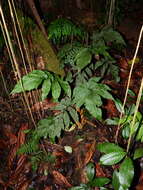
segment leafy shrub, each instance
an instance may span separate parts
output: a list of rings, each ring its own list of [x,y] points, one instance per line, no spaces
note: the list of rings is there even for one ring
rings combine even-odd
[[[131,132],[130,126],[131,128],[131,122],[132,122],[135,109],[135,105],[134,104],[132,105],[127,108],[125,108],[124,112],[122,113],[124,113],[122,118],[120,119],[117,117],[115,117],[111,119],[107,119],[106,122],[107,124],[112,125],[118,125],[120,121],[120,124],[122,128],[122,136],[126,139],[128,139]],[[142,115],[138,110],[135,121],[134,130],[132,133],[132,134],[135,138],[135,140],[143,142],[143,119]],[[116,100],[116,105],[119,111],[121,112],[122,110],[122,102],[121,104],[120,100]]]
[[[70,190],[91,190],[91,188],[96,187],[100,187],[100,188],[103,187],[103,189],[104,190],[105,190],[103,186],[109,183],[110,181],[110,179],[105,177],[95,177],[95,167],[93,163],[89,163],[85,168],[85,172],[88,180],[88,183],[86,184],[80,184],[80,186],[76,186],[69,189]]]
[[[18,93],[25,91],[29,91],[37,88],[42,85],[42,100],[44,100],[46,98],[50,91],[51,91],[53,99],[58,100],[61,94],[61,89],[69,96],[71,96],[71,90],[69,84],[61,78],[55,74],[53,74],[47,71],[35,70],[33,70],[33,71],[22,77],[22,78],[15,86],[11,93],[11,94]]]
[[[87,76],[85,73],[87,72],[89,73],[94,72],[98,69],[100,69],[101,73],[101,77],[103,77],[107,74],[111,74],[118,83],[119,79],[119,70],[118,66],[114,64],[116,62],[113,58],[109,53],[110,48],[111,44],[114,45],[118,45],[125,46],[125,43],[122,37],[119,33],[115,31],[111,28],[104,28],[100,31],[95,33],[93,33],[91,40],[91,45],[85,46],[84,46],[79,43],[67,44],[63,46],[60,50],[58,54],[59,59],[61,60],[62,66],[69,66],[70,65],[74,71],[77,70],[79,75],[83,78]],[[99,58],[94,64],[93,60],[93,57],[95,57],[98,56]],[[90,65],[94,65],[92,67],[93,69],[89,71],[89,69],[88,69]]]
[[[99,82],[101,78],[99,77],[94,77],[90,79],[89,79],[86,83],[80,84],[75,87],[73,93],[73,101],[76,105],[77,107],[81,107],[83,104],[85,107],[90,113],[92,115],[97,119],[101,119],[102,117],[102,111],[100,107],[101,107],[102,103],[102,98],[106,99],[110,99],[114,100],[114,99],[110,93],[111,90],[107,85],[100,83]]]
[[[84,39],[85,35],[85,31],[81,28],[77,26],[71,21],[67,19],[63,18],[60,18],[56,20],[51,23],[50,24],[48,28],[48,33],[49,39],[51,39],[54,43],[58,44],[62,42],[63,43],[64,43],[68,40],[74,37],[81,39]]]

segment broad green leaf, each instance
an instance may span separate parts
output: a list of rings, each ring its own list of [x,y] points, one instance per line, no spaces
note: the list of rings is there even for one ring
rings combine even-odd
[[[79,117],[77,112],[74,108],[70,107],[68,109],[69,113],[74,121],[75,123],[79,121]]]
[[[44,79],[44,78],[38,76],[34,74],[29,74],[23,77],[22,78],[15,86],[11,93],[11,94],[18,93],[25,91],[29,91],[35,89],[37,89],[40,84],[41,84]]]
[[[101,106],[102,104],[102,102],[101,97],[93,92],[94,93],[91,92],[86,98],[85,100],[85,104],[88,105],[93,105],[94,104],[96,106]]]
[[[136,159],[143,157],[143,148],[137,148],[134,153],[133,159],[135,160]]]
[[[120,113],[124,113],[123,106],[122,102],[118,99],[117,100],[116,98],[115,103],[117,109]]]
[[[109,99],[114,100],[113,96],[105,89],[103,88],[104,87],[100,88],[100,85],[98,85],[98,89],[97,87],[95,92],[99,95],[106,99]]]
[[[50,79],[46,79],[46,81],[45,79],[42,85],[42,100],[44,100],[46,98],[50,91],[51,87],[51,83]]]
[[[71,97],[71,90],[70,86],[67,81],[63,81],[62,79],[58,78],[58,80],[62,88],[66,94],[70,97]]]
[[[106,165],[113,165],[118,163],[119,162],[125,157],[126,153],[127,152],[114,152],[110,153],[103,155],[100,159],[101,164]]]
[[[116,169],[113,173],[112,181],[112,185],[114,188],[114,190],[119,190],[120,188],[119,174],[119,173]]]
[[[85,98],[89,95],[90,91],[82,85],[75,87],[73,92],[73,96],[74,100],[73,98],[73,103],[76,104],[77,107],[81,107],[85,102]]]
[[[81,184],[80,186],[73,187],[68,190],[90,190],[92,189],[85,184]]]
[[[61,133],[61,130],[64,129],[64,124],[62,116],[61,118],[58,118],[58,115],[56,119],[55,117],[55,122],[54,126],[55,126],[53,129],[51,134],[50,135],[51,138],[55,138],[56,136],[59,137],[60,137]]]
[[[117,82],[121,81],[120,80],[119,73],[119,67],[116,65],[112,64],[111,63],[110,68],[109,70],[108,68],[109,74],[110,72],[116,81]]]
[[[124,150],[120,147],[117,145],[113,143],[112,143],[104,142],[106,143],[101,143],[97,145],[97,149],[101,152],[105,153],[106,154],[114,152],[123,152]]]
[[[76,63],[78,70],[81,70],[88,65],[91,61],[92,56],[90,50],[89,52],[88,48],[85,48],[83,49],[77,54],[75,58],[76,62]]]
[[[120,35],[121,34],[111,28],[106,28],[108,27],[104,28],[101,32],[105,41],[108,42],[116,42],[117,44],[121,44],[125,46],[126,45],[124,40],[122,36]]]
[[[128,94],[133,97],[137,96],[136,95],[131,89],[128,89]]]
[[[122,129],[122,136],[126,139],[128,139],[130,134],[130,128],[128,124]]]
[[[137,134],[136,139],[137,140],[141,140],[141,139],[143,135],[143,126],[142,124]]]
[[[68,111],[64,111],[63,115],[64,125],[65,123],[65,127],[67,130],[70,124],[70,118],[68,113],[66,112]]]
[[[85,104],[85,107],[89,112],[92,116],[99,120],[103,119],[102,118],[102,113],[101,109],[96,106],[97,105],[91,104]]]
[[[143,117],[141,113],[139,112],[138,111],[136,117],[138,121],[141,121],[142,117]]]
[[[134,175],[134,168],[132,160],[129,158],[125,158],[125,159],[120,166],[119,173],[120,173],[119,178],[120,184],[125,188],[129,188],[131,185]]]
[[[89,163],[86,167],[86,173],[89,181],[90,183],[93,179],[95,174],[95,167],[93,163]]]
[[[100,81],[101,79],[101,77],[91,77],[93,78],[89,79],[88,83],[89,83],[90,86],[92,83],[94,84]]]
[[[108,190],[108,189],[104,187],[100,187],[100,190]]]
[[[108,119],[104,121],[109,125],[118,125],[119,121],[119,118],[114,117],[113,119]]]
[[[61,93],[61,88],[58,81],[56,80],[54,80],[52,84],[52,95],[53,99],[57,100],[59,97]]]
[[[90,183],[92,187],[101,187],[109,183],[110,181],[110,179],[105,177],[99,177],[97,178],[96,178]]]
[[[47,79],[48,74],[47,76],[46,72],[39,70],[34,70],[29,73],[28,74],[29,77],[38,77],[43,79]]]

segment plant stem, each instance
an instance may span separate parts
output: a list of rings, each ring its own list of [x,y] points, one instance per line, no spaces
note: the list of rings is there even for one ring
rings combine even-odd
[[[143,89],[143,77],[142,79],[139,92],[138,95],[136,103],[135,111],[134,114],[133,119],[130,125],[130,135],[128,141],[127,148],[127,152],[129,152],[130,145],[131,143],[132,135],[133,135],[135,131],[134,132],[134,127],[136,119],[136,117],[138,110],[141,98]]]

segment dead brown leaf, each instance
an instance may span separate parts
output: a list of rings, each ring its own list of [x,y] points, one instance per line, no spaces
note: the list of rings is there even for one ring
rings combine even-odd
[[[52,173],[55,180],[55,183],[64,187],[70,188],[71,187],[73,186],[68,182],[69,181],[65,178],[67,177],[65,177],[59,172],[54,170]]]
[[[87,165],[91,159],[95,150],[95,143],[96,145],[95,141],[90,145],[89,150],[88,152],[87,150],[84,161],[84,165]]]
[[[96,177],[106,177],[106,175],[103,170],[99,163],[96,163]]]

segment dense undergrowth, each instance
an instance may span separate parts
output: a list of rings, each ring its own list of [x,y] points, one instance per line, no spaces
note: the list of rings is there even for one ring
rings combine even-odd
[[[36,68],[21,75],[20,79],[14,87],[10,94],[12,96],[19,96],[23,94],[25,96],[30,92],[34,93],[38,91],[38,97],[40,102],[47,102],[47,107],[48,113],[37,122],[35,127],[22,126],[14,143],[10,142],[12,146],[16,144],[16,148],[11,150],[16,152],[12,161],[17,156],[22,166],[27,158],[30,163],[30,168],[27,175],[31,172],[32,177],[38,173],[41,177],[43,181],[50,179],[54,176],[55,182],[55,188],[74,190],[92,190],[96,188],[102,190],[124,190],[133,189],[137,182],[135,181],[136,173],[136,164],[143,155],[143,148],[140,146],[143,141],[143,116],[139,106],[142,95],[142,86],[136,95],[131,89],[127,89],[127,93],[131,99],[128,99],[127,105],[124,105],[123,100],[113,89],[111,84],[113,81],[116,86],[120,83],[120,68],[118,61],[126,47],[126,43],[120,33],[110,26],[103,26],[93,31],[86,31],[83,26],[79,26],[69,19],[64,18],[60,18],[51,22],[47,27],[48,39],[57,52],[57,57],[60,63],[60,71],[64,71],[61,75],[54,71],[54,67],[46,67],[42,57],[42,61]],[[34,42],[38,39],[43,44],[45,44],[41,33],[37,30],[37,26],[30,18],[19,15],[21,17],[24,36],[28,36],[27,41],[25,39],[26,47],[34,34]],[[110,125],[114,128],[115,134],[111,142],[104,137],[100,142],[100,137],[93,136],[86,132],[88,137],[82,136],[80,131],[84,131],[86,127],[93,127],[96,131],[97,124],[109,129],[109,134],[113,132],[110,127]],[[113,111],[118,112],[109,118],[105,113],[105,109],[109,101],[114,108]],[[37,46],[38,42],[30,53],[42,51],[42,46]],[[1,36],[0,41],[0,51],[3,52],[4,40]],[[34,190],[35,186],[28,182],[26,188],[30,190]],[[89,140],[83,148],[80,143],[84,142],[85,138]],[[64,142],[64,137],[68,134],[69,144]],[[49,181],[45,190],[53,188]],[[17,171],[23,172],[17,167],[14,174],[17,178]],[[12,180],[8,187],[11,187],[16,184]],[[82,147],[81,156],[78,155],[79,147]],[[130,61],[125,63],[130,67],[133,63]],[[17,45],[14,45],[14,51],[17,52]],[[73,164],[71,171],[68,162]],[[78,174],[82,179],[76,181]],[[63,167],[66,165],[65,169],[59,167],[60,163]],[[70,143],[70,138],[75,142]],[[84,154],[87,148],[86,157]],[[65,177],[68,172],[68,179]],[[134,101],[137,96],[137,102]],[[106,169],[110,171],[105,173]],[[45,50],[44,56],[47,55]],[[74,156],[77,157],[74,161]],[[73,177],[69,178],[70,174]],[[48,56],[45,62],[48,60]]]
[[[108,184],[112,184],[112,187],[116,190],[126,190],[130,188],[134,175],[134,160],[135,160],[143,156],[143,148],[134,149],[132,143],[134,144],[137,141],[143,141],[143,133],[142,116],[141,112],[137,112],[138,108],[134,105],[128,107],[123,110],[123,106],[120,100],[114,95],[112,95],[112,90],[108,85],[104,84],[104,79],[109,76],[111,80],[120,81],[118,64],[116,64],[116,60],[110,52],[113,51],[121,51],[126,45],[121,35],[110,27],[105,27],[99,30],[94,31],[92,35],[88,36],[86,31],[75,25],[69,20],[61,18],[51,23],[48,29],[49,33],[49,39],[53,41],[58,50],[58,56],[60,60],[62,68],[66,71],[64,77],[59,76],[51,72],[44,70],[34,70],[23,77],[16,85],[11,93],[13,94],[36,89],[40,87],[41,89],[41,99],[43,100],[48,97],[57,104],[51,108],[51,115],[39,121],[36,128],[25,132],[27,133],[27,143],[23,145],[18,151],[19,154],[29,154],[33,169],[37,169],[39,163],[50,159],[49,155],[44,155],[39,145],[44,139],[48,139],[55,144],[63,131],[77,130],[76,128],[82,129],[92,117],[104,122],[102,112],[103,100],[109,99],[114,101],[118,111],[122,113],[122,117],[110,119],[106,118],[106,122],[111,125],[119,125],[122,130],[122,138],[126,139],[127,144],[127,148],[122,148],[116,143],[105,142],[101,144],[98,144],[97,149],[103,154],[100,159],[100,165],[110,166],[117,165],[118,167],[114,169],[112,178],[102,177],[95,177],[94,163],[88,163],[85,167],[88,182],[71,188],[73,190],[88,190],[94,187],[99,187],[103,190],[108,189]],[[72,154],[72,147],[67,146],[66,151]]]

